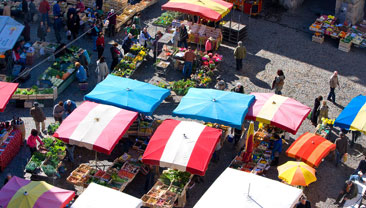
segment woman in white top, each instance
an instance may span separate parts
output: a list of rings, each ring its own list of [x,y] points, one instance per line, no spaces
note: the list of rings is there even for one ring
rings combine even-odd
[[[97,83],[98,83],[104,80],[110,72],[106,62],[105,63],[105,58],[102,56],[97,62],[97,66],[96,70],[97,76]]]

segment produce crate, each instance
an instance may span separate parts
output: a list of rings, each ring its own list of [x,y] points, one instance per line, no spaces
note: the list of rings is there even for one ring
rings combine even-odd
[[[312,37],[312,41],[317,43],[322,44],[324,41],[324,36],[317,36],[313,35]]]
[[[345,52],[349,52],[351,50],[352,42],[346,43],[342,41],[339,41],[339,45],[338,49]]]
[[[0,74],[0,81],[6,81],[7,76],[4,74]]]
[[[58,96],[57,90],[58,91],[56,87],[53,87],[53,93],[51,94],[41,94],[25,95],[19,94],[15,95],[15,93],[12,97],[12,99],[19,100],[38,100],[49,99],[56,100]],[[43,88],[39,88],[40,91],[45,89]]]

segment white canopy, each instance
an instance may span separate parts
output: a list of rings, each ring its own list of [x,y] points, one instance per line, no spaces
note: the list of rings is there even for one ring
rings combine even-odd
[[[142,206],[142,202],[141,199],[131,196],[122,192],[117,191],[113,189],[106,187],[93,183],[91,183],[88,187],[77,199],[72,205],[71,208],[99,208],[103,207],[110,208],[138,208]]]
[[[218,207],[255,208],[265,208],[269,207],[274,208],[292,208],[298,201],[302,194],[302,190],[282,183],[274,180],[230,168],[227,168],[217,179],[200,199],[194,207],[197,208]]]

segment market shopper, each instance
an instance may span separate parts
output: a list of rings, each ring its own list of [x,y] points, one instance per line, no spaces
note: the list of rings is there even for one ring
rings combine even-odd
[[[348,150],[348,139],[344,133],[342,131],[340,134],[340,137],[335,140],[336,147],[335,154],[335,166],[337,167],[339,163],[340,163],[342,158],[347,154]]]
[[[311,120],[312,124],[316,127],[317,126],[318,118],[318,117],[320,113],[319,109],[320,107],[321,102],[323,99],[323,97],[322,96],[318,96],[315,100],[314,102],[314,106],[311,112]]]
[[[148,45],[149,40],[150,42],[151,37],[147,30],[146,26],[141,32],[139,38],[139,42],[142,46],[147,47]]]
[[[77,80],[78,78],[79,83],[86,83],[87,81],[87,73],[84,67],[78,62],[76,62],[75,65],[75,69],[77,70],[76,74]]]
[[[184,78],[188,79],[190,76],[192,72],[193,62],[194,61],[196,57],[193,51],[190,46],[189,46],[187,51],[184,54],[184,63],[183,72]]]
[[[139,29],[137,29],[135,24],[132,24],[132,25],[129,32],[130,33],[132,34],[134,39],[137,39],[140,33]]]
[[[64,111],[66,115],[67,116],[71,114],[76,108],[77,107],[75,102],[70,100],[66,100],[68,101],[65,101],[63,107],[64,107]]]
[[[57,1],[56,1],[55,5],[54,3],[52,10],[53,8],[53,16],[60,16],[61,14],[61,9],[59,4],[60,2],[60,0],[59,0]]]
[[[104,51],[105,43],[104,36],[102,32],[100,32],[98,37],[96,41],[96,43],[98,54],[98,58],[99,60],[102,56]]]
[[[88,54],[86,50],[82,49],[80,49],[78,55],[79,55],[78,62],[83,66],[87,73],[88,78],[89,76],[89,67],[90,57],[88,60],[87,54]]]
[[[25,20],[24,23],[24,28],[22,32],[23,38],[24,36],[24,41],[27,42],[28,42],[32,39],[30,39],[30,34],[31,30],[30,32],[31,29],[29,24],[27,20]]]
[[[32,117],[35,123],[36,128],[37,132],[40,132],[40,124],[42,128],[42,132],[45,132],[45,122],[46,118],[43,111],[39,106],[38,102],[34,102],[33,106],[30,110],[30,114]]]
[[[278,134],[274,134],[273,136],[275,139],[275,140],[273,144],[272,153],[271,157],[272,161],[271,166],[277,166],[279,163],[279,157],[282,151],[282,139]]]
[[[349,179],[351,181],[358,181],[362,183],[366,183],[366,182],[363,178],[363,173],[360,171],[359,170],[356,174],[352,174]]]
[[[318,122],[316,123],[320,124],[321,123],[321,119],[324,118],[328,118],[328,116],[329,108],[326,101],[323,101],[322,103],[322,107],[320,108],[318,118]]]
[[[73,38],[74,39],[76,39],[78,35],[78,31],[80,27],[80,19],[79,15],[71,13],[68,21],[68,28],[70,31]]]
[[[76,10],[80,12],[84,12],[85,11],[85,7],[84,3],[80,0],[78,0],[76,6]]]
[[[30,150],[31,154],[32,157],[33,153],[37,151],[37,141],[42,145],[44,145],[42,141],[41,140],[38,135],[39,133],[36,129],[32,129],[31,131],[31,135],[29,136],[27,140],[27,144]]]
[[[275,90],[275,94],[282,95],[282,92],[281,91],[284,85],[284,82],[285,78],[283,70],[277,70],[277,74],[275,78],[272,83],[272,91],[273,89]]]
[[[108,36],[110,37],[114,37],[115,35],[117,20],[117,16],[114,10],[115,9],[111,9],[109,13],[108,12],[108,17],[107,17],[109,21],[108,28]]]
[[[70,144],[66,144],[66,150],[68,158],[68,160],[72,163],[74,163],[74,152],[75,146]]]
[[[118,59],[121,55],[121,53],[119,49],[116,47],[118,47],[118,43],[113,43],[113,45],[110,49],[110,50],[112,57],[112,61],[111,65],[110,70],[113,71],[115,67],[118,63]]]
[[[336,71],[335,70],[333,74],[330,78],[329,82],[330,86],[330,90],[327,100],[332,101],[330,102],[336,103],[335,87],[336,88],[338,86],[340,88],[338,77],[338,72]]]
[[[246,48],[242,45],[242,41],[239,41],[237,46],[234,51],[234,57],[236,60],[236,70],[238,71],[242,69],[242,66],[243,60],[246,56]]]
[[[96,0],[95,2],[97,9],[97,10],[101,10],[103,7],[103,0]]]
[[[27,20],[28,16],[29,8],[27,0],[22,0],[22,9],[24,20]]]
[[[39,7],[39,11],[41,15],[42,19],[42,22],[47,23],[47,26],[50,25],[49,16],[50,6],[48,1],[47,0],[43,0],[40,4]]]
[[[219,90],[223,90],[224,91],[226,87],[226,84],[224,80],[220,79],[218,79],[217,84],[215,86],[216,89]]]
[[[54,25],[54,31],[57,42],[57,43],[61,43],[62,38],[61,37],[61,30],[63,27],[63,22],[61,16],[56,16],[58,15],[54,16],[54,22],[53,27]]]
[[[358,167],[357,168],[354,173],[354,174],[359,172],[360,171],[363,173],[361,174],[366,174],[366,163],[365,156],[359,163]]]
[[[129,52],[131,47],[132,47],[133,43],[134,43],[132,39],[133,39],[133,37],[131,33],[129,33],[124,40],[122,46],[124,52],[124,56],[125,55]],[[112,70],[112,67],[111,68]]]
[[[356,184],[355,185],[353,181],[349,181],[347,180],[344,185],[336,200],[336,204],[340,204],[342,206],[348,200],[352,199],[357,196],[358,192],[358,188]]]
[[[37,36],[40,40],[41,41],[45,41],[45,40],[47,33],[47,28],[43,21],[40,21],[39,25],[38,26],[37,32]]]
[[[180,37],[179,27],[175,27],[175,29],[173,33],[173,37],[171,41],[173,43],[173,47],[176,48],[180,45],[178,45],[179,43],[179,35]]]
[[[164,35],[163,34],[161,31],[157,31],[157,35],[156,33],[155,38],[153,42],[153,61],[155,64],[157,56],[161,53],[163,48],[163,44],[159,44],[159,42],[160,38]]]
[[[300,197],[299,201],[300,202],[296,204],[295,208],[311,208],[311,203],[307,200],[306,195],[305,197],[304,195]]]
[[[11,8],[9,4],[5,1],[4,2],[3,12],[2,15],[5,16],[9,16],[10,18],[11,14]]]
[[[98,83],[104,80],[110,72],[108,68],[107,63],[105,61],[105,57],[102,56],[97,62],[96,72],[97,76],[97,83]]]
[[[53,117],[54,115],[55,122],[59,122],[61,125],[63,118],[64,110],[63,105],[63,101],[59,101],[54,107],[53,112]]]
[[[232,93],[233,92],[240,93],[244,94],[244,87],[243,86],[239,81],[232,90],[231,88]]]
[[[216,40],[212,37],[210,37],[206,40],[205,45],[205,51],[208,55],[208,53],[212,53],[214,50],[214,45],[213,41]]]
[[[352,139],[351,142],[350,147],[354,147],[354,145],[357,140],[361,135],[361,132],[359,131],[351,131],[352,135]]]
[[[93,41],[93,50],[96,51],[97,51],[96,40],[97,42],[98,35],[100,30],[99,29],[97,26],[96,22],[94,22],[91,28],[92,28],[90,32],[91,37]]]
[[[36,6],[34,2],[34,0],[30,0],[29,3],[29,13],[28,11],[29,19],[28,17],[29,22],[33,22],[34,20],[34,15],[38,13]]]
[[[188,42],[187,44],[188,37],[188,33],[187,29],[184,24],[181,24],[179,31],[179,47],[189,48],[188,47]]]

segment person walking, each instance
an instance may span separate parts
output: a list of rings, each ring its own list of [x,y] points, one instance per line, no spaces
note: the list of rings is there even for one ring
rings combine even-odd
[[[39,133],[40,131],[40,124],[42,128],[42,132],[46,131],[45,130],[45,122],[46,118],[43,111],[39,106],[38,102],[34,102],[33,106],[30,110],[30,114],[32,117],[35,123],[36,129]]]
[[[324,118],[328,118],[329,107],[327,106],[327,102],[325,101],[322,102],[322,107],[320,109],[318,119],[318,124],[322,123],[321,122],[321,119]]]
[[[335,152],[335,166],[337,167],[341,160],[348,151],[348,139],[344,133],[342,131],[340,134],[340,137],[335,140],[336,149]]]
[[[47,0],[43,0],[40,4],[39,7],[39,11],[40,13],[42,18],[42,22],[46,23],[46,21],[48,26],[50,22],[49,19],[49,15],[48,15],[50,10],[50,6],[48,1]]]
[[[322,98],[324,97],[320,96],[316,98],[314,102],[314,106],[311,113],[311,120],[312,124],[316,127],[317,125],[318,117],[320,113],[319,108],[321,104],[321,101],[324,99]]]
[[[54,31],[57,42],[57,43],[61,43],[62,38],[61,37],[61,30],[63,26],[63,22],[61,16],[54,16],[54,22],[53,27],[54,25]]]
[[[64,110],[63,105],[63,101],[58,101],[60,102],[56,104],[53,109],[53,117],[54,115],[55,122],[59,122],[61,125],[63,118]]]
[[[329,82],[330,86],[330,90],[327,100],[332,101],[330,102],[336,103],[335,87],[336,88],[338,86],[340,88],[338,77],[338,72],[336,71],[335,70],[333,74],[330,78]]]
[[[98,83],[104,80],[110,72],[108,68],[107,63],[105,61],[105,57],[101,56],[101,57],[97,62],[96,72],[97,74],[97,83]]]
[[[73,38],[74,39],[76,39],[78,34],[78,32],[80,25],[80,19],[78,15],[76,14],[71,13],[68,21],[68,28],[70,31]]]
[[[116,12],[115,14],[114,9],[111,9],[109,13],[108,12],[108,17],[107,17],[109,21],[108,28],[108,36],[110,37],[114,37],[115,35],[115,31],[116,29],[115,28],[117,19]]]
[[[46,26],[45,26],[43,21],[40,21],[39,25],[38,26],[37,32],[37,36],[40,40],[41,41],[45,41],[46,35],[47,35],[47,31]]]
[[[240,82],[238,82],[234,88],[230,90],[233,92],[240,93],[244,94],[244,88]]]
[[[275,94],[282,95],[282,92],[281,91],[284,85],[285,75],[284,77],[284,72],[282,70],[278,70],[277,73],[277,75],[272,83],[272,91],[273,89],[275,90]]]
[[[150,34],[148,32],[146,26],[141,32],[139,38],[139,43],[146,48],[147,47],[147,43],[151,38]]]
[[[110,70],[113,71],[115,67],[118,63],[118,58],[120,57],[121,53],[119,49],[116,47],[118,47],[118,43],[114,43],[112,47],[111,46],[110,50],[112,57],[112,61],[111,65]]]
[[[57,0],[55,4],[53,6],[53,16],[60,16],[61,14],[61,9],[59,4],[60,2],[60,0]]]
[[[246,56],[246,48],[242,45],[242,41],[239,41],[237,46],[234,51],[234,57],[236,60],[236,70],[238,71],[242,69],[242,64],[243,60]]]
[[[28,137],[27,141],[27,145],[29,148],[31,153],[31,157],[37,150],[37,140],[41,145],[45,145],[44,144],[41,139],[40,139],[38,135],[39,135],[39,133],[36,129],[32,129],[31,131],[31,135]]]
[[[195,60],[196,56],[192,50],[190,46],[189,46],[187,51],[184,54],[184,63],[183,72],[184,78],[188,79],[190,76],[192,72],[193,62]]]
[[[77,80],[78,78],[79,83],[86,83],[87,81],[87,74],[85,68],[78,62],[76,62],[75,65],[75,69],[77,70],[76,74]]]
[[[38,13],[36,6],[34,2],[34,0],[30,0],[28,7],[29,5],[29,14],[28,12],[29,18],[29,22],[33,22],[34,20],[34,15]]]
[[[96,41],[97,41],[98,36],[99,32],[99,28],[97,27],[96,23],[93,23],[90,35],[91,35],[93,42],[93,50],[96,51],[97,51]]]
[[[76,6],[76,10],[80,12],[84,12],[85,10],[85,6],[81,0],[78,0]]]
[[[3,12],[2,15],[5,16],[9,16],[10,18],[11,14],[11,9],[10,5],[6,2],[4,2]]]
[[[183,23],[180,27],[179,32],[179,47],[189,48],[188,47],[188,42],[187,44],[188,34],[187,29]]]
[[[100,32],[98,37],[96,41],[97,50],[98,54],[98,59],[100,59],[102,57],[104,50],[105,43],[104,36],[102,32]]]
[[[28,4],[27,0],[22,0],[22,9],[24,20],[27,20],[28,18],[29,7]]]
[[[65,101],[63,107],[64,107],[64,111],[66,115],[67,116],[71,114],[77,107],[75,102],[70,100],[66,100],[68,101]]]

